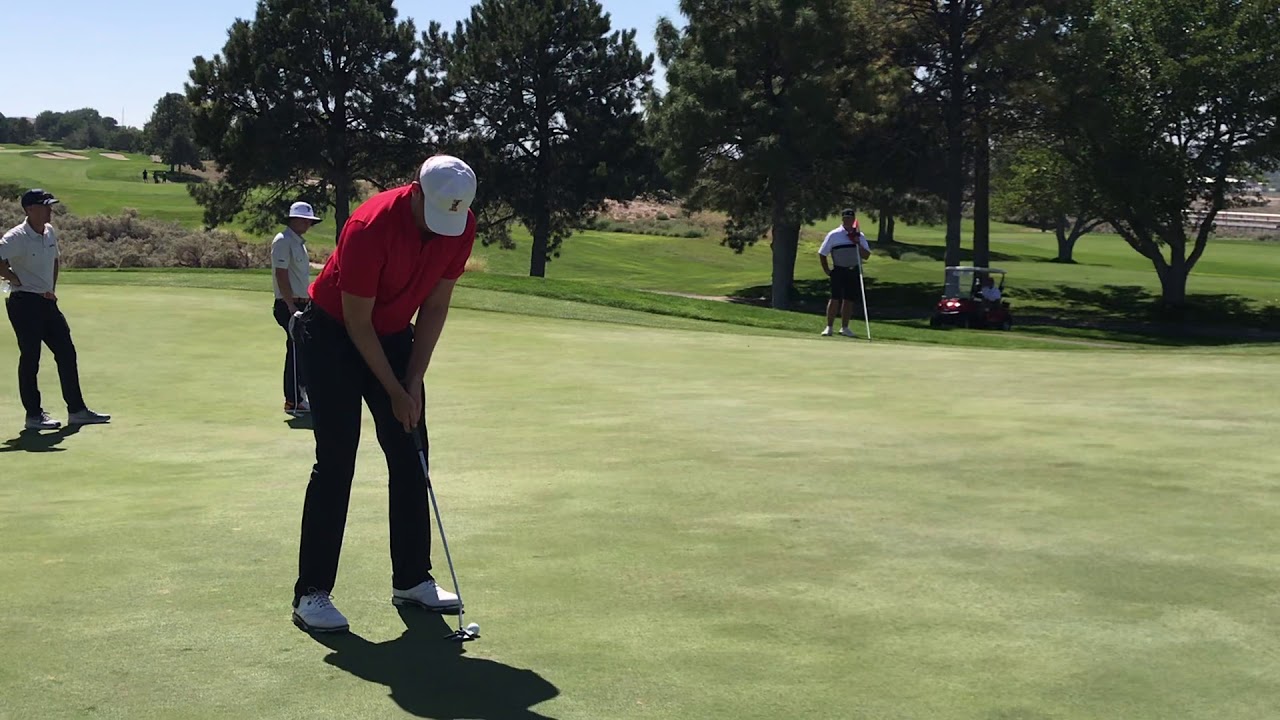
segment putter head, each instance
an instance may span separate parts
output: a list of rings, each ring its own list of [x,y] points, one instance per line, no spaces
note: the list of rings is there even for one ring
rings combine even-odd
[[[479,639],[479,634],[474,634],[470,633],[464,629],[458,629],[458,630],[446,636],[446,639],[456,642],[463,643],[473,641]]]

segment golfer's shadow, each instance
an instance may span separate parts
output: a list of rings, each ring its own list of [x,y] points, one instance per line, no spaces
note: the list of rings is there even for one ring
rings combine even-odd
[[[415,716],[440,720],[471,717],[480,720],[547,720],[548,716],[534,712],[531,707],[558,696],[559,689],[532,670],[519,669],[490,660],[465,656],[466,646],[484,639],[465,644],[445,639],[453,631],[441,615],[410,608],[398,608],[407,628],[399,638],[382,643],[372,643],[353,633],[314,635],[315,639],[333,650],[324,661],[367,681],[388,686],[391,698],[405,711]]]
[[[22,430],[17,437],[4,441],[3,447],[0,447],[0,452],[11,452],[22,451],[35,453],[44,452],[64,452],[65,448],[56,447],[66,438],[79,432],[82,426],[72,425],[63,427],[53,431],[45,431],[29,429]]]

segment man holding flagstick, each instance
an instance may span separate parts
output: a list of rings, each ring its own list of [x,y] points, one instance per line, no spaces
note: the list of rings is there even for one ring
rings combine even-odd
[[[855,337],[848,325],[852,316],[854,296],[862,294],[862,261],[870,257],[870,245],[858,226],[855,209],[847,208],[842,211],[842,225],[827,234],[818,252],[823,271],[830,277],[830,299],[827,306],[826,326],[821,335],[830,337],[835,317],[839,310],[842,322],[841,335]],[[835,266],[828,264],[829,256]],[[863,302],[865,310],[865,295]]]

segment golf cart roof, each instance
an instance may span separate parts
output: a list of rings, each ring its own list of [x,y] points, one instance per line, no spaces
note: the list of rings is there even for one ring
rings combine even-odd
[[[958,266],[949,266],[945,268],[946,271],[967,272],[984,273],[1007,274],[1006,271],[998,268],[988,267]]]

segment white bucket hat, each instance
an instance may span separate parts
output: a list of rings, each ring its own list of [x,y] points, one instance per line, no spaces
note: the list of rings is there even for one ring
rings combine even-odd
[[[316,222],[320,222],[321,218],[315,215],[311,204],[304,202],[296,202],[291,205],[288,218],[302,218],[312,220]]]
[[[439,155],[427,159],[420,168],[419,179],[424,195],[424,219],[428,229],[440,235],[455,237],[463,234],[467,226],[468,212],[476,194],[477,179],[473,169],[463,161],[453,156]]]

